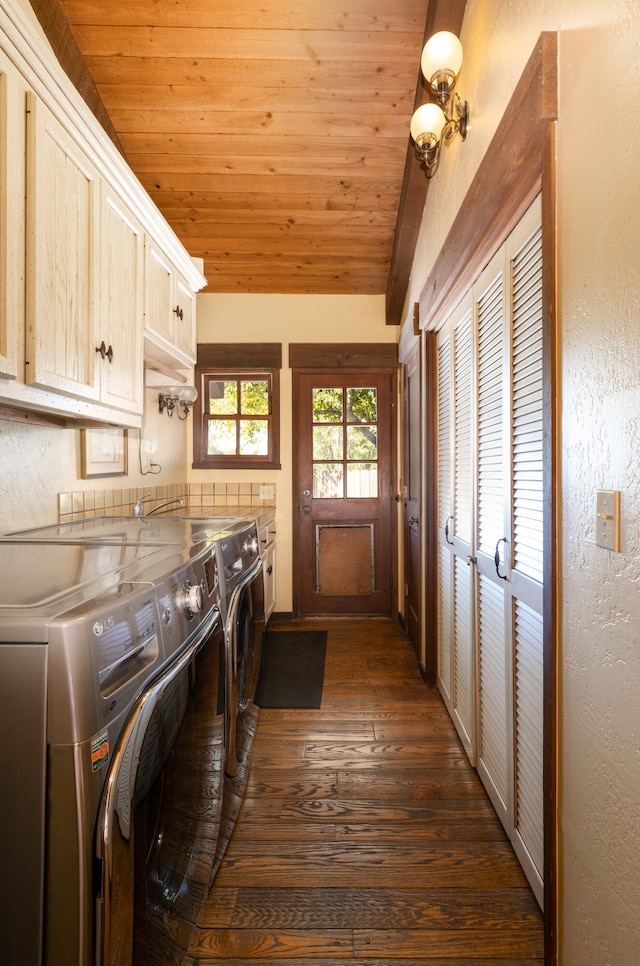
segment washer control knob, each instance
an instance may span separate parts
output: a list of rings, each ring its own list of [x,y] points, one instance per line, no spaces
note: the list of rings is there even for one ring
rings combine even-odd
[[[188,616],[193,616],[202,610],[203,602],[203,596],[201,584],[192,585],[187,581],[184,588],[184,605]]]

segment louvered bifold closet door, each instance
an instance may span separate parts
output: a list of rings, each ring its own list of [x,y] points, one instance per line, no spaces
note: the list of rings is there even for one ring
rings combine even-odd
[[[452,713],[453,626],[453,559],[450,529],[453,520],[452,473],[452,424],[451,402],[452,390],[451,383],[452,377],[451,326],[447,325],[437,336],[437,391],[438,425],[437,476],[438,483],[437,506],[437,532],[438,536],[437,565],[437,637],[438,659],[438,685],[448,710]]]
[[[473,519],[473,412],[474,366],[472,328],[473,315],[470,294],[458,307],[437,336],[438,357],[438,682],[440,690],[471,762],[475,764],[475,674],[474,625],[472,605],[472,572],[467,562],[470,555]]]
[[[498,575],[495,565],[495,545],[504,537],[507,524],[506,497],[509,492],[509,470],[506,413],[508,406],[508,331],[505,312],[505,253],[502,249],[492,260],[474,286],[477,341],[477,486],[476,606],[478,679],[478,745],[477,768],[498,815],[507,830],[511,823],[512,751],[513,745],[510,725],[511,705],[508,694],[511,671],[506,614],[505,582]]]
[[[513,693],[514,705],[514,810],[512,842],[537,897],[542,905],[543,883],[543,525],[544,506],[543,483],[543,374],[542,249],[539,206],[534,204],[507,242],[510,271],[511,307],[511,477],[510,564],[508,586],[514,669]]]

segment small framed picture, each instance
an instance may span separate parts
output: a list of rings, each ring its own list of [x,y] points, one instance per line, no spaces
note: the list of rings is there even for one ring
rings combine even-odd
[[[83,479],[124,476],[128,471],[128,449],[127,430],[116,427],[106,427],[102,428],[89,428],[81,430],[81,475]]]

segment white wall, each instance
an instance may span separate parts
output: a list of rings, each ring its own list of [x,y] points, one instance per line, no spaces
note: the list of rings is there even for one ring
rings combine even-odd
[[[276,582],[276,612],[292,611],[292,513],[292,442],[291,373],[288,367],[288,343],[396,342],[399,334],[397,327],[385,325],[385,296],[230,295],[205,294],[198,297],[198,341],[205,343],[239,343],[278,342],[283,344],[283,365],[281,376],[281,471],[214,471],[190,470],[190,481],[273,482],[276,487],[276,543],[277,551]]]
[[[640,532],[640,327],[638,317],[640,282],[640,131],[634,121],[635,106],[640,102],[640,8],[634,0],[508,0],[468,0],[461,38],[465,57],[457,89],[470,101],[471,125],[466,143],[458,141],[446,150],[428,196],[407,305],[415,302],[541,30],[559,30],[558,221],[560,444],[558,456],[561,515],[560,634],[560,839],[561,863],[560,952],[562,966],[637,966],[640,947],[640,642]],[[594,546],[596,488],[621,490],[622,548],[618,555]]]

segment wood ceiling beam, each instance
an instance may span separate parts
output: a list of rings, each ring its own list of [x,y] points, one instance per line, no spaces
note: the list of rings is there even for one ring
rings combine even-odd
[[[422,220],[429,182],[415,155],[413,144],[407,131],[408,142],[403,181],[396,226],[396,230],[386,294],[386,322],[390,325],[400,325],[415,250]],[[424,43],[437,31],[448,30],[459,36],[467,0],[430,0],[427,13]],[[413,110],[429,99],[420,72],[419,74]]]
[[[56,0],[30,0],[31,6],[61,66],[90,109],[121,154],[125,156],[124,150],[72,33],[67,19]]]

